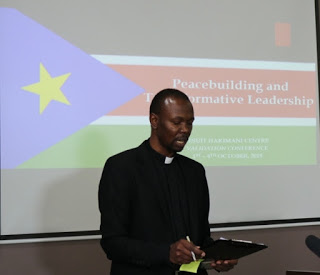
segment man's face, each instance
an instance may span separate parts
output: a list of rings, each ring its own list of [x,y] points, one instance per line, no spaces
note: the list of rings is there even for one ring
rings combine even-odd
[[[173,156],[175,152],[179,152],[183,150],[184,147],[187,142],[192,130],[192,126],[194,119],[194,115],[193,108],[190,102],[184,99],[170,97],[165,100],[163,107],[159,115],[151,114],[150,119],[153,128],[152,135],[155,141],[153,144],[154,149],[160,153],[164,155],[169,157]]]

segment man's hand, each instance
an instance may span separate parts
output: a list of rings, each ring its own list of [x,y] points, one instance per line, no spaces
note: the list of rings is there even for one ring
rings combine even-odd
[[[202,251],[199,247],[195,246],[192,242],[188,242],[188,241],[184,239],[180,239],[180,240],[170,245],[170,253],[169,258],[172,263],[180,265],[189,263],[193,260],[191,251],[192,253],[193,251],[196,257],[197,258],[203,258],[205,255],[204,251]]]
[[[223,260],[213,261],[211,264],[212,267],[218,271],[228,271],[234,267],[236,264],[237,266],[238,260],[236,259],[232,259],[234,260]]]

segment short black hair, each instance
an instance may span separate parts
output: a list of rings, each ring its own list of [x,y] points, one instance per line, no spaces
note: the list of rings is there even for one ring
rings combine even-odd
[[[181,91],[176,89],[170,88],[166,88],[168,89],[164,89],[157,93],[152,100],[150,107],[149,113],[159,114],[163,105],[164,101],[169,97],[178,98],[183,99],[189,102],[191,102],[190,101],[187,95]]]

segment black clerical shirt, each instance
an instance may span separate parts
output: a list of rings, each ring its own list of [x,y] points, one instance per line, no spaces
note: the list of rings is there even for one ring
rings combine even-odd
[[[189,235],[189,211],[188,200],[185,192],[184,183],[184,177],[182,168],[179,162],[179,156],[177,155],[172,158],[169,158],[160,154],[151,148],[149,142],[147,142],[149,148],[152,152],[154,156],[155,164],[158,171],[162,178],[161,182],[163,185],[162,187],[166,196],[169,212],[171,222],[173,231],[173,239],[178,240],[182,238],[186,238],[187,235]]]

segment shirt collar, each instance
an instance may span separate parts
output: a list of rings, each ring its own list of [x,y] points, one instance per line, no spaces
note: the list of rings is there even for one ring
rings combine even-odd
[[[146,145],[148,149],[152,152],[156,159],[160,161],[162,163],[167,164],[171,164],[173,162],[174,158],[174,156],[172,157],[167,157],[163,155],[156,151],[151,147],[149,139],[147,140],[146,141]]]

